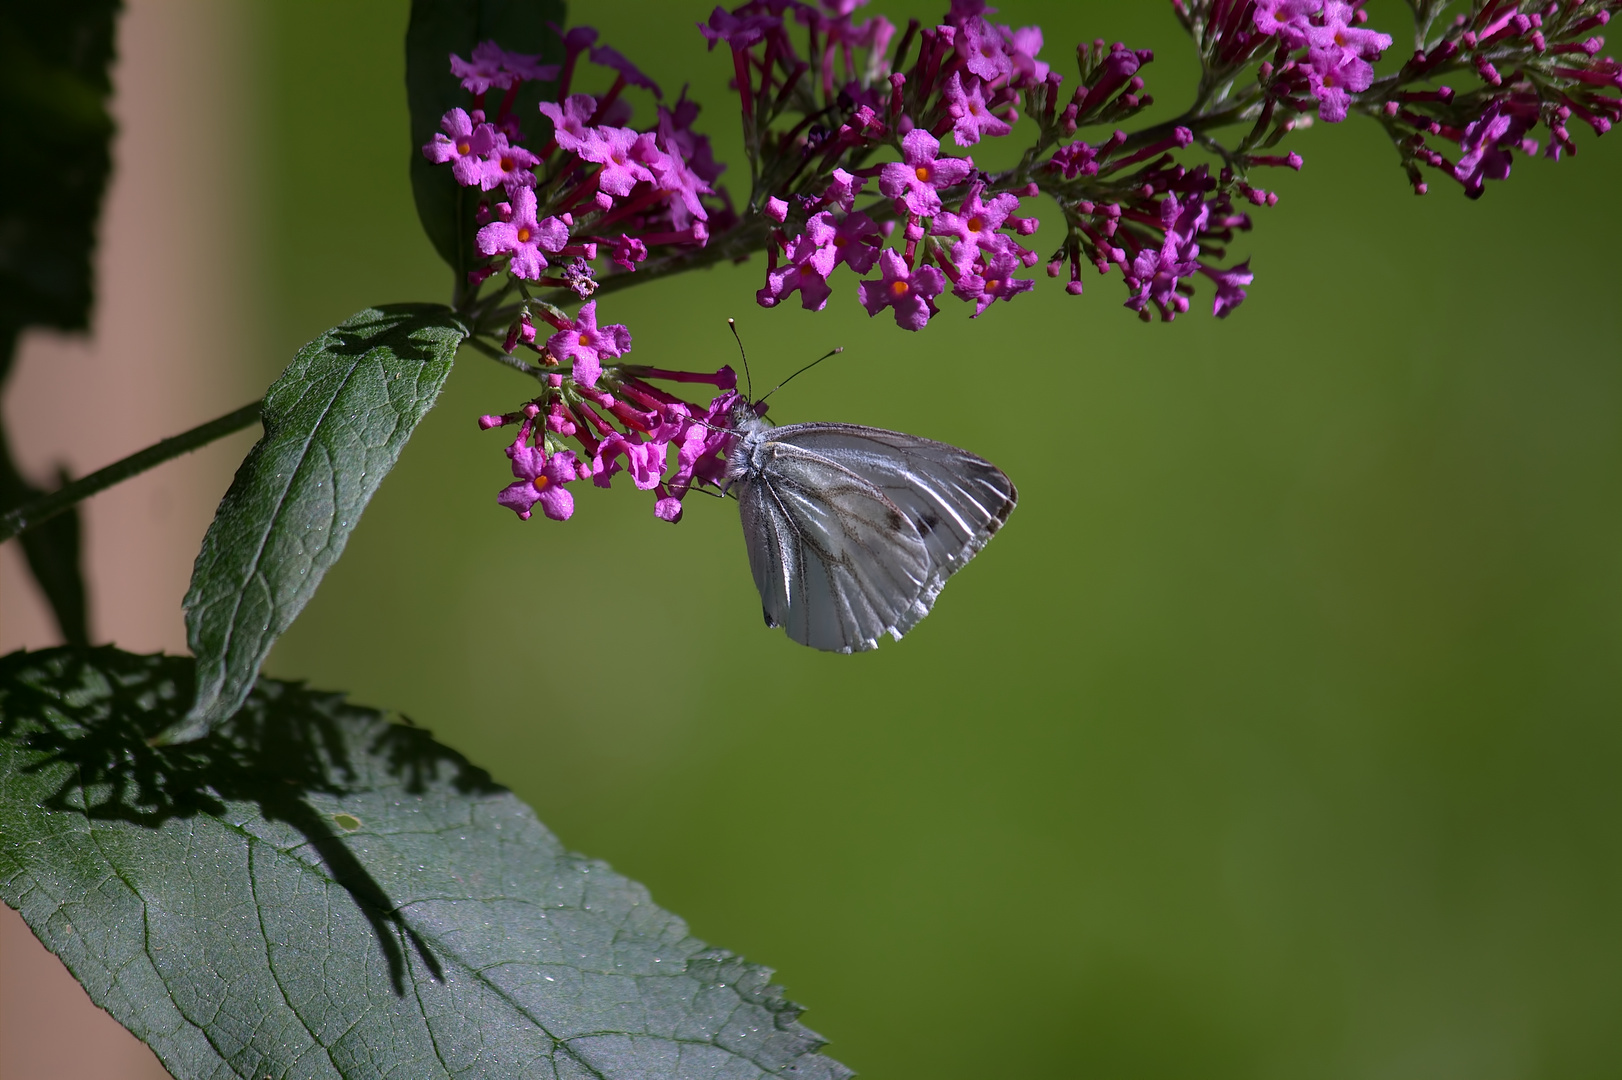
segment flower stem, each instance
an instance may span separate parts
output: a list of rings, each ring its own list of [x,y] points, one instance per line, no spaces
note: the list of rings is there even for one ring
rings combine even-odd
[[[261,402],[256,401],[226,415],[150,446],[23,506],[14,509],[0,516],[0,543],[47,521],[84,499],[151,468],[249,426],[260,420]]]
[[[501,350],[478,338],[468,338],[467,343],[477,351],[496,361],[537,379],[542,378],[547,372]]]

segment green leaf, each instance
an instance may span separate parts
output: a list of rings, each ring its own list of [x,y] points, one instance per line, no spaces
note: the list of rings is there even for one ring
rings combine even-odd
[[[205,537],[185,600],[189,644],[197,659],[197,697],[184,723],[162,733],[164,742],[196,738],[236,711],[246,696],[268,651],[307,603],[327,570],[337,561],[359,517],[446,380],[465,329],[448,309],[435,305],[393,305],[362,311],[303,347],[267,393],[263,405],[264,435],[243,461]]]
[[[146,737],[178,718],[193,673],[188,659],[67,648],[0,659],[0,892],[102,1007],[151,1046],[177,1080],[207,1077],[492,1078],[794,1077],[842,1080],[850,1071],[816,1051],[822,1044],[762,968],[692,938],[681,919],[653,905],[646,890],[603,864],[566,852],[526,806],[428,733],[299,685],[262,680],[237,716],[200,742],[153,749]]]
[[[467,59],[476,44],[491,39],[510,51],[542,55],[547,63],[562,59],[562,41],[546,24],[563,25],[567,13],[563,0],[413,0],[406,41],[407,85],[411,122],[410,176],[419,217],[433,245],[453,271],[458,294],[466,287],[467,273],[473,264],[474,211],[482,193],[457,186],[448,166],[431,164],[422,155],[421,148],[432,141],[444,114],[455,106],[470,110],[473,98],[450,72],[448,55],[455,53]],[[553,97],[553,84],[527,83],[520,90],[513,109],[528,135],[536,135],[544,122],[535,109],[539,101]],[[493,92],[488,106],[493,117],[501,92]]]

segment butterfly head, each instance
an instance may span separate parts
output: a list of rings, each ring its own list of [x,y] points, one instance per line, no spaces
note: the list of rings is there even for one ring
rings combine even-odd
[[[764,402],[749,402],[741,398],[730,407],[728,419],[730,427],[741,436],[746,436],[771,427],[761,415],[765,409]]]

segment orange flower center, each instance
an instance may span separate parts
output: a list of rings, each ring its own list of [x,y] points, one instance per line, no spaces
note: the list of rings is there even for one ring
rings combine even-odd
[[[977,215],[970,218],[966,224],[968,230],[972,232],[978,232],[984,229],[985,224],[984,220],[981,216]]]
[[[931,169],[926,165],[916,167],[915,174],[919,181],[928,182],[931,175]]]
[[[544,475],[538,475],[532,481],[532,485],[538,494],[542,492],[550,485],[550,479]]]
[[[526,226],[520,226],[517,231],[517,238],[520,243],[529,243],[531,236],[530,229]]]
[[[890,287],[893,294],[898,297],[906,294],[910,290],[910,286],[908,282],[903,280],[897,280],[892,282]]]
[[[985,292],[990,293],[994,292],[1000,287],[1000,281],[997,279],[990,279],[985,284]]]
[[[456,149],[459,154],[464,156],[470,153],[472,149],[470,141],[464,139],[456,143]]]

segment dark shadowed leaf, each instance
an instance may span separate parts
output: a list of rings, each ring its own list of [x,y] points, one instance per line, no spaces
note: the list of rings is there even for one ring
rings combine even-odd
[[[778,1076],[841,1080],[850,1072],[827,1056],[765,969],[693,939],[680,919],[654,905],[643,887],[562,847],[526,806],[425,731],[296,685],[262,679],[239,713],[202,741],[153,749],[146,737],[177,719],[191,686],[191,660],[67,648],[0,659],[0,892],[102,1007],[151,1046],[175,1077],[435,1078],[747,1078]]]
[[[68,5],[11,3],[0,6],[0,116],[4,116],[6,135],[0,142],[0,327],[48,326],[65,330],[86,329],[93,295],[92,257],[102,198],[110,168],[110,141],[114,126],[105,106],[111,91],[108,69],[113,57],[117,0],[84,0]]]
[[[0,5],[0,117],[4,117],[5,138],[0,138],[0,385],[4,384],[20,332],[31,325],[77,331],[87,328],[93,297],[92,257],[102,200],[110,170],[110,142],[114,127],[107,109],[118,3],[114,0],[87,0],[69,5],[15,3]],[[86,603],[80,564],[80,516],[74,509],[21,538],[29,567],[52,608],[65,640],[87,641]],[[15,469],[4,431],[0,429],[0,513],[44,495]]]
[[[418,213],[427,234],[442,258],[452,267],[457,290],[464,288],[473,259],[474,210],[482,193],[456,185],[448,166],[434,166],[423,157],[420,148],[431,141],[445,112],[454,107],[471,108],[472,98],[450,71],[448,55],[455,53],[467,59],[478,42],[492,39],[509,51],[540,55],[551,64],[562,59],[562,43],[546,23],[564,24],[566,6],[559,0],[413,0],[406,44],[407,84],[411,121],[410,174]],[[513,108],[531,144],[545,122],[535,108],[544,95],[550,100],[554,86],[532,82],[521,87]],[[502,92],[495,90],[486,106],[493,118]]]
[[[71,644],[89,644],[86,596],[81,568],[81,517],[76,507],[72,507],[18,537],[31,572],[53,612],[63,640]],[[10,456],[4,429],[0,425],[0,512],[31,503],[47,494],[29,483],[17,470]],[[70,477],[63,469],[58,476],[59,484],[66,484]]]
[[[52,610],[64,641],[70,644],[89,644],[86,596],[81,568],[81,517],[76,506],[18,537],[31,573]],[[0,416],[0,514],[35,501],[46,494],[22,475],[12,458],[4,420]],[[4,385],[17,346],[17,327],[8,333],[0,326],[0,386]],[[66,470],[58,472],[61,485],[69,480]]]
[[[198,660],[196,700],[184,723],[164,733],[166,742],[196,738],[233,713],[249,691],[268,650],[301,611],[341,552],[365,507],[444,384],[466,330],[448,309],[435,305],[393,305],[363,311],[303,347],[267,393],[263,405],[264,434],[239,469],[205,537],[185,601],[189,643]]]

